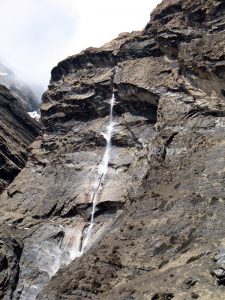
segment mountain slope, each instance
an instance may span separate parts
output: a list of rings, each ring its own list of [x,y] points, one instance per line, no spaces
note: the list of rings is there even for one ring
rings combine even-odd
[[[224,299],[224,274],[225,232],[223,224],[225,191],[224,128],[225,121],[224,64],[225,7],[222,0],[191,1],[187,0],[165,0],[152,13],[151,20],[143,31],[122,34],[116,39],[100,48],[90,48],[61,62],[53,69],[51,83],[43,98],[42,111],[43,134],[33,145],[29,162],[10,187],[2,194],[0,220],[4,249],[12,247],[12,236],[20,249],[19,255],[13,255],[17,268],[11,261],[1,273],[14,274],[19,271],[19,277],[10,288],[6,285],[2,294],[18,299],[92,299]],[[79,257],[91,216],[93,195],[98,177],[98,169],[104,154],[106,143],[104,138],[109,121],[110,103],[113,92],[116,100],[113,111],[114,131],[108,172],[99,194],[94,229],[83,255]]]
[[[23,108],[12,95],[6,87],[0,85],[0,194],[8,184],[11,183],[16,176],[22,169],[24,167],[27,160],[27,151],[29,146],[33,140],[37,137],[39,130],[39,124],[31,119],[27,113],[25,112]]]

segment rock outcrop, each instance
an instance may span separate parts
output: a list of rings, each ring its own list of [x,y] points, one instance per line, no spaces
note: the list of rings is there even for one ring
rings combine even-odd
[[[6,87],[0,85],[0,194],[8,186],[23,168],[27,160],[28,150],[29,145],[32,143],[37,136],[39,132],[40,126],[36,121],[33,121],[18,102],[17,100],[10,92]]]
[[[8,236],[6,248],[12,246],[10,238],[20,246],[19,255],[15,255],[14,262],[20,261],[20,272],[18,282],[10,285],[13,299],[80,299],[224,299],[224,277],[225,230],[223,225],[225,193],[224,185],[225,175],[224,143],[225,107],[224,63],[225,7],[223,0],[165,0],[152,13],[151,20],[143,31],[122,34],[116,39],[100,48],[90,48],[61,62],[53,69],[51,83],[43,98],[42,110],[43,134],[32,145],[32,150],[28,164],[1,197],[0,223],[3,234]],[[98,203],[92,237],[83,255],[78,257],[84,235],[90,220],[92,195],[105,145],[104,135],[109,119],[110,101],[113,91],[115,95],[114,118],[115,123],[110,164]],[[9,288],[3,284],[5,296]],[[12,262],[7,267],[12,271]],[[14,267],[12,274],[17,274]]]

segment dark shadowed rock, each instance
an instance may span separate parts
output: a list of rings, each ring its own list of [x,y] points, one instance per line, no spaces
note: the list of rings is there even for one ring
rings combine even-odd
[[[37,136],[39,132],[40,125],[35,121],[27,114],[22,106],[18,103],[16,99],[9,91],[6,87],[0,85],[0,194],[7,185],[13,181],[13,180],[23,168],[27,160],[27,152],[29,146]]]
[[[3,299],[11,299],[14,290],[18,281],[19,275],[19,262],[22,251],[22,249],[23,245],[21,241],[18,241],[14,238],[4,235],[1,234],[0,237],[0,298]]]

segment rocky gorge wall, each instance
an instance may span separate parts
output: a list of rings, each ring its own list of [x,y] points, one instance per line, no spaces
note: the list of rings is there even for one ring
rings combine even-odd
[[[225,6],[222,0],[189,1],[165,0],[152,13],[151,20],[143,31],[122,34],[116,39],[100,48],[90,48],[61,62],[53,69],[51,82],[48,90],[44,95],[41,109],[43,128],[42,133],[32,146],[29,162],[1,197],[1,258],[6,262],[1,269],[1,297],[7,299],[133,299],[224,299],[224,283],[225,235],[223,223],[224,215],[224,181],[225,177],[224,142],[225,110],[224,64]],[[113,91],[116,99],[113,112],[115,123],[110,164],[97,207],[93,236],[84,254],[71,262],[79,253],[83,237],[91,216],[91,196],[106,143],[104,133],[109,120],[110,102]]]
[[[32,143],[39,133],[40,125],[29,117],[29,116],[15,98],[5,86],[0,85],[0,195],[3,191],[13,180],[24,167],[27,160],[28,148],[31,143]]]

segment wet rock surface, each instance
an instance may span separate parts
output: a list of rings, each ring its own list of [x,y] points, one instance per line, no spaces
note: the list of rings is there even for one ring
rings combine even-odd
[[[122,34],[116,39],[100,48],[90,48],[61,62],[53,69],[51,83],[43,98],[42,111],[43,133],[33,144],[29,162],[1,197],[0,223],[2,228],[17,240],[22,240],[24,245],[20,259],[20,271],[18,281],[13,285],[13,299],[78,299],[224,299],[224,252],[225,242],[224,217],[225,181],[224,138],[225,115],[223,71],[224,49],[224,29],[225,7],[222,0],[192,1],[166,0],[154,10],[149,23],[143,31]],[[114,130],[109,168],[98,201],[93,235],[84,254],[79,256],[83,237],[90,221],[92,195],[106,143],[104,136],[109,121],[110,101],[113,91],[115,95],[114,118]]]

